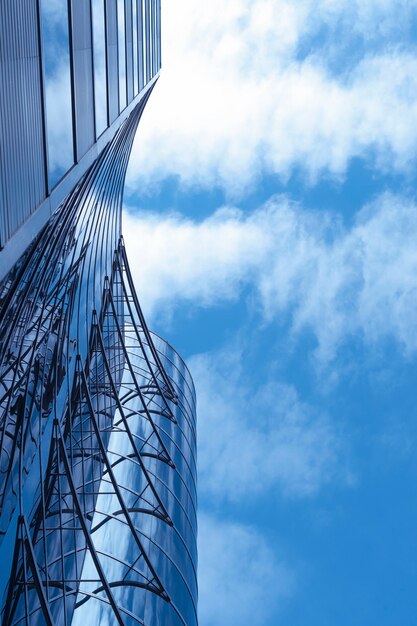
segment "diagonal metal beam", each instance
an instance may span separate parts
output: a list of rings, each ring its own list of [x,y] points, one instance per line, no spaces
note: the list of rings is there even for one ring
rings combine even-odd
[[[91,416],[93,427],[97,440],[106,470],[110,478],[114,491],[129,527],[137,545],[142,554],[148,568],[153,578],[149,584],[149,589],[166,600],[170,600],[146,552],[133,522],[131,518],[127,507],[122,496],[110,463],[102,440],[100,431],[96,420],[95,413],[89,392],[87,381],[80,357],[78,355],[77,360],[78,371],[81,377],[82,384]]]
[[[89,531],[82,509],[74,483],[70,466],[64,443],[60,431],[59,423],[55,419],[55,426],[57,430],[58,444],[61,458],[63,462],[69,486],[77,513],[77,517],[80,523],[86,543],[90,551],[91,557],[95,566],[106,594],[114,612],[115,619],[120,626],[125,626],[124,621],[121,615],[117,604],[112,593],[111,589],[106,577]]]
[[[107,373],[116,402],[123,424],[136,458],[151,490],[158,503],[159,508],[161,508],[163,512],[162,519],[172,526],[172,521],[165,506],[159,496],[154,486],[138,449],[123,408],[119,398],[108,361],[100,328],[98,324],[98,319],[95,311],[93,314],[93,324],[101,350],[101,352]],[[94,324],[94,318],[96,321]]]

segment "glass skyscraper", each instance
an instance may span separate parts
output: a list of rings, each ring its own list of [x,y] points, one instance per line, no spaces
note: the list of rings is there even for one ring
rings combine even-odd
[[[132,143],[143,109],[160,74],[160,0],[1,0],[0,7],[0,607],[2,626],[91,626],[134,625],[193,626],[197,625],[196,528],[195,396],[192,379],[182,359],[168,343],[147,328],[134,287],[121,232],[121,209],[125,175]]]

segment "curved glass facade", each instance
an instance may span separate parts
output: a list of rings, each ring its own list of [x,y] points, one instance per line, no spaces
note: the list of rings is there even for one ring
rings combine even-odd
[[[80,624],[167,624],[197,625],[196,540],[196,467],[195,396],[192,381],[184,362],[166,342],[148,332],[135,291],[120,231],[120,214],[125,171],[136,127],[145,103],[141,103],[1,286],[0,344],[2,385],[0,404],[0,554],[8,565],[0,572],[0,590],[2,594],[2,621],[3,625]]]
[[[103,148],[114,136],[120,125],[158,78],[160,67],[160,0],[1,0],[0,6],[0,279],[4,278],[35,235],[45,224],[73,187],[77,184]],[[151,48],[154,52],[151,60],[147,51]],[[150,10],[154,19],[149,22]]]
[[[155,626],[197,626],[196,477],[195,393],[189,371],[175,350],[147,328],[134,287],[121,234],[121,211],[125,174],[136,129],[159,70],[159,0],[64,1],[69,13],[53,13],[60,4],[42,0],[33,18],[39,37],[40,73],[48,80],[47,56],[41,49],[40,31],[48,32],[45,15],[61,20],[71,35],[68,40],[70,60],[73,151],[75,163],[52,191],[68,194],[0,284],[0,563],[0,619],[2,626]],[[41,127],[44,150],[53,119],[49,114]],[[13,212],[12,203],[5,208],[2,218]],[[47,194],[47,168],[41,173]],[[124,91],[126,102],[119,104],[120,88]],[[0,7],[0,28],[7,31]],[[11,11],[21,5],[5,0]],[[91,65],[99,52],[102,65]],[[104,79],[105,90],[97,89]]]
[[[92,525],[92,534],[96,549],[100,555],[105,555],[104,570],[125,623],[162,624],[193,626],[197,624],[196,541],[196,518],[195,393],[190,375],[182,359],[163,339],[153,335],[153,342],[157,349],[159,365],[152,354],[146,336],[140,346],[133,324],[125,321],[125,337],[129,363],[125,364],[119,394],[123,404],[116,411],[108,445],[108,457],[114,468],[114,474],[140,539],[163,587],[163,592],[150,593],[144,582],[148,574],[146,563],[138,559],[138,550],[115,493],[109,491],[108,479],[103,479],[97,500]],[[76,611],[72,626],[87,624],[102,624],[106,614],[111,625],[112,608],[91,596]],[[95,568],[90,553],[84,563],[80,593],[94,593],[93,580]],[[150,371],[157,371],[161,364],[168,375],[175,393],[161,393]],[[131,368],[134,372],[143,396],[133,392]],[[135,454],[135,448],[141,451],[141,463]],[[149,421],[147,411],[153,418]]]

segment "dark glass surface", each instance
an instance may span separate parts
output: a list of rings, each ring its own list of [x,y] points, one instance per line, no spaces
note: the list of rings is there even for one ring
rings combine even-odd
[[[49,164],[49,187],[53,187],[74,162],[73,126],[72,111],[72,95],[70,69],[69,33],[67,2],[59,3],[54,0],[40,0],[43,47],[43,57],[46,109],[47,144]]]
[[[125,172],[136,127],[149,95],[150,89],[106,146],[85,173],[0,285],[0,563],[0,609],[2,626],[141,624],[179,624],[193,626],[197,623],[195,401],[191,378],[182,360],[168,344],[148,331],[135,293],[121,235],[120,219]],[[129,73],[129,99],[144,84],[143,49],[147,49],[146,76],[150,81],[150,45],[137,40],[151,35],[150,25],[158,13],[147,5],[146,20],[142,21],[142,0],[93,0],[87,4],[71,1],[72,36],[69,32],[67,1],[40,0],[49,162],[49,187],[54,186],[74,163],[73,108],[76,116],[78,160],[94,145],[94,119],[97,137],[112,122],[126,105],[126,77]],[[70,173],[75,185],[78,167]]]
[[[125,108],[127,103],[126,82],[126,49],[125,26],[125,0],[117,0],[117,11],[118,33],[118,53],[119,75],[119,107],[121,112]]]
[[[107,88],[106,55],[105,22],[104,0],[92,0],[93,34],[94,68],[95,111],[96,134],[97,138],[108,126],[107,100]]]
[[[147,0],[141,0],[142,8],[142,31],[143,53],[143,71],[145,85],[148,81],[148,77],[149,51],[148,20],[148,13]]]
[[[167,451],[175,465],[175,469],[165,462],[147,454],[153,430],[144,416],[143,406],[137,395],[129,404],[129,424],[135,440],[144,453],[145,467],[174,525],[154,513],[156,503],[143,473],[132,455],[132,446],[121,423],[120,414],[116,413],[108,449],[117,477],[117,481],[131,510],[137,509],[132,518],[147,552],[170,597],[169,604],[156,597],[145,598],[145,592],[135,585],[147,572],[142,561],[136,561],[137,554],[129,528],[117,512],[119,507],[116,496],[110,493],[106,479],[102,481],[93,519],[94,539],[97,550],[105,556],[104,564],[107,580],[115,582],[114,595],[119,606],[130,610],[135,615],[126,624],[137,623],[138,618],[145,624],[185,624],[192,626],[197,623],[196,538],[195,441],[195,395],[190,375],[184,363],[173,349],[159,337],[153,336],[161,361],[173,384],[178,397],[177,403],[168,402],[172,417],[168,417],[166,404],[158,394],[152,394],[147,404],[160,434],[171,431],[171,436],[163,436]],[[126,342],[135,371],[144,373],[137,378],[143,390],[152,383],[143,353],[126,325]],[[91,598],[76,610],[73,625],[91,624],[99,626],[102,616],[102,599]],[[84,565],[82,576],[85,581],[81,586],[83,593],[93,592],[94,584],[86,582],[94,577],[94,564],[89,556]],[[129,389],[130,377],[126,367],[120,390]],[[149,354],[153,368],[158,368]],[[125,583],[117,587],[117,580]]]
[[[138,85],[139,91],[142,89],[145,83],[144,60],[144,34],[143,11],[143,0],[137,0],[137,21],[138,43]]]
[[[134,96],[136,96],[138,92],[138,44],[137,13],[137,0],[132,0],[132,29],[133,33],[132,37],[133,45],[133,88]]]
[[[146,624],[197,624],[196,534],[196,464],[195,395],[189,372],[177,353],[160,338],[148,332],[134,288],[120,234],[120,215],[124,175],[136,126],[143,107],[143,102],[124,124],[109,147],[56,214],[1,287],[0,349],[2,384],[0,403],[0,533],[0,557],[10,565],[0,572],[3,625],[43,626],[46,614],[58,625]],[[12,546],[14,554],[5,559]]]

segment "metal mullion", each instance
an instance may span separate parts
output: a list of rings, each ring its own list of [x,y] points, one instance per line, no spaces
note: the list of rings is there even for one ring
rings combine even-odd
[[[159,70],[162,66],[162,38],[161,34],[162,30],[162,13],[161,0],[157,0],[158,2],[158,14],[159,18],[158,31],[158,46],[159,66]]]
[[[60,562],[61,560],[61,572],[63,588],[64,619],[64,625],[67,626],[67,610],[66,601],[65,578],[64,555],[63,529],[62,508],[61,478],[62,473],[61,472],[59,462],[57,462],[57,480],[58,498],[59,532],[59,536],[61,555]],[[58,432],[55,424],[55,437],[58,438]]]
[[[46,535],[46,510],[45,499],[44,482],[42,479],[43,474],[42,455],[42,437],[40,437],[39,446],[39,469],[41,478],[40,483],[40,502],[42,517],[42,523],[41,521],[42,531],[43,553],[45,572],[45,582],[46,600],[48,601],[49,597],[48,574],[48,560],[47,556]],[[43,395],[44,387],[42,384],[41,390],[40,403],[41,407],[43,403]],[[34,537],[36,536],[34,532]]]
[[[29,528],[25,516],[22,516],[21,522],[24,527],[26,534],[26,538],[23,545],[26,544],[29,554],[30,566],[37,590],[42,610],[47,626],[54,626],[54,621],[51,615],[47,599],[45,595],[41,578],[37,565],[32,543],[30,537]],[[66,623],[66,615],[65,617],[65,625]]]
[[[15,546],[14,549],[10,577],[8,585],[7,594],[4,605],[4,626],[9,626],[12,617],[15,611],[20,595],[20,593],[15,595],[14,602],[13,599],[14,583],[16,582],[17,572],[19,561],[19,554],[22,547],[22,543],[20,537],[21,530],[19,520],[18,521],[16,532]],[[19,568],[23,568],[22,564]],[[12,601],[14,605],[12,608]]]
[[[93,25],[93,13],[92,0],[87,0],[89,3],[90,27],[91,55],[91,69],[92,91],[92,96],[93,118],[93,132],[94,140],[97,141],[97,133],[96,114],[95,101],[96,103],[95,84],[95,69],[94,48],[95,44],[94,40]]]
[[[72,431],[72,423],[73,415],[71,409],[71,397],[70,393],[69,384],[67,390],[68,396],[68,403],[67,408],[68,420],[70,423],[69,434],[67,439],[68,441],[71,463],[71,467],[75,466],[74,465],[74,440],[71,435]],[[75,575],[78,581],[81,575],[78,571],[78,556],[77,539],[76,520],[75,509],[73,505],[72,510],[72,523],[74,527],[73,538],[74,551],[75,571]],[[68,350],[67,352],[67,360],[68,358]],[[69,326],[68,328],[68,335],[69,333]]]
[[[156,26],[155,13],[156,9],[154,0],[151,0],[151,35],[152,59],[151,76],[153,77],[156,73],[156,64],[155,60],[156,56],[155,51]]]
[[[79,162],[78,147],[78,131],[76,113],[76,104],[75,100],[76,96],[75,78],[74,59],[72,16],[72,0],[67,0],[68,31],[68,40],[70,72],[71,98],[72,126],[72,134],[73,156],[72,165]]]
[[[84,449],[84,421],[82,418],[82,404],[79,378],[75,372],[75,383],[77,386],[77,393],[75,401],[75,405],[78,409],[78,413],[79,435],[78,445],[81,451]],[[85,485],[86,481],[84,461],[84,457],[81,457],[81,464],[82,484]],[[86,507],[85,498],[85,494],[83,490],[82,494],[84,509],[84,511]],[[73,412],[71,409],[71,415],[72,421],[74,424],[73,416]]]
[[[98,488],[97,497],[100,490],[100,482],[102,475],[101,463],[99,467],[98,466],[100,476],[98,474],[96,479],[95,477],[97,468],[97,464],[93,462],[93,489],[95,489],[96,480],[98,481]],[[100,414],[99,396],[96,392],[95,396],[96,402],[96,409],[95,413]],[[98,380],[98,365],[97,346],[95,346],[96,350],[95,355],[95,361],[96,377]],[[93,346],[96,344],[94,334],[94,330],[91,339]],[[94,499],[94,505],[98,501],[96,496]],[[89,382],[91,382],[91,378],[89,376]],[[93,312],[93,321],[94,319],[94,310]]]
[[[102,0],[104,7],[104,44],[105,66],[105,72],[106,94],[106,101],[107,119],[107,123],[106,128],[110,127],[110,104],[109,81],[109,70],[108,31],[107,24],[108,20],[107,11],[107,0]]]
[[[22,550],[22,557],[23,565],[22,563],[23,575],[22,577],[23,581],[24,599],[26,624],[29,626],[31,625],[28,622],[28,601],[27,578],[27,570],[26,553],[23,538],[22,526],[18,521],[21,538],[20,539]]]

